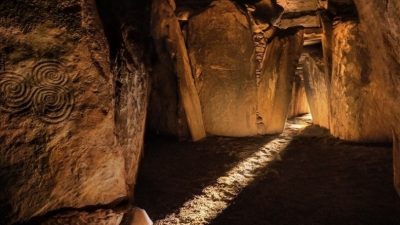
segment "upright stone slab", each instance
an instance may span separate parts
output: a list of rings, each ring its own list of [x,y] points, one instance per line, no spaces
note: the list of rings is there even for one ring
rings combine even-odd
[[[371,91],[369,95],[373,102],[372,107],[374,115],[378,115],[378,119],[374,120],[372,125],[377,129],[381,136],[385,135],[385,141],[391,140],[391,128],[395,128],[398,135],[399,134],[400,114],[400,25],[398,22],[400,15],[400,1],[388,1],[372,0],[367,3],[362,0],[354,0],[357,10],[360,22],[359,28],[362,39],[366,45],[369,54],[363,54],[363,60],[369,60],[368,68]]]
[[[264,62],[265,62],[258,87],[258,124],[262,134],[273,134],[280,133],[283,131],[288,114],[292,93],[292,81],[294,78],[303,43],[303,31],[296,28],[294,29],[280,30],[268,45],[265,53]]]
[[[313,118],[313,123],[322,127],[329,129],[329,90],[330,80],[327,74],[325,73],[324,64],[322,61],[322,56],[318,54],[318,50],[311,49],[309,50],[305,49],[304,53],[301,58],[300,62],[303,69],[305,88],[310,108],[311,113]]]
[[[115,203],[127,198],[128,188],[133,182],[140,153],[143,135],[146,88],[145,72],[131,65],[124,66],[116,78],[110,70],[109,52],[101,21],[98,17],[95,2],[91,0],[46,1],[15,1],[7,0],[0,3],[0,38],[3,61],[0,74],[0,168],[0,224],[8,224],[27,221],[33,217],[44,215],[64,208],[79,208]],[[133,47],[128,44],[126,52],[132,53]],[[142,59],[133,57],[136,61]]]
[[[167,66],[171,66],[172,71],[177,75],[178,81],[178,87],[180,96],[187,120],[187,123],[193,140],[196,141],[205,138],[206,134],[199,97],[195,85],[185,41],[178,19],[175,13],[176,6],[174,0],[163,1],[165,0],[158,0],[153,2],[152,7],[152,34],[158,56]]]
[[[379,125],[385,133],[393,129],[394,131],[394,154],[395,176],[395,182],[398,192],[400,192],[400,131],[399,127],[400,121],[400,44],[400,23],[397,22],[400,16],[400,1],[389,1],[383,2],[379,0],[372,0],[367,2],[360,0],[354,0],[360,19],[360,29],[364,40],[369,49],[371,61],[370,69],[370,79],[373,84],[374,91],[371,96],[375,101],[374,107],[380,117],[379,121]]]
[[[115,114],[114,118],[116,141],[121,148],[125,161],[126,181],[129,191],[130,200],[132,201],[133,197],[139,163],[142,155],[149,94],[149,75],[147,63],[148,52],[147,46],[149,45],[148,40],[150,21],[149,22],[150,13],[145,9],[151,3],[146,3],[146,0],[131,1],[129,0],[123,0],[119,1],[96,1],[107,38],[108,37],[120,36],[120,39],[112,39],[108,38],[108,43],[110,47],[111,65],[113,69],[114,97],[113,101]],[[139,21],[135,18],[143,18],[143,21]],[[116,26],[118,24],[125,24],[121,27]]]
[[[261,134],[281,133],[287,117],[292,90],[292,81],[298,61],[302,45],[302,32],[296,29],[278,31],[275,35],[260,38],[273,38],[266,48],[262,46],[255,47],[250,21],[243,12],[233,2],[226,0],[217,0],[208,9],[190,18],[189,22],[188,45],[192,68],[201,102],[206,131],[212,135],[233,136],[249,136]],[[261,70],[257,69],[256,56],[258,61],[263,62]],[[261,52],[266,54],[259,59],[257,53]]]
[[[207,133],[214,135],[231,136],[249,136],[257,134],[256,117],[256,106],[257,102],[256,93],[255,64],[253,57],[254,47],[250,25],[245,15],[232,1],[226,0],[217,0],[206,10],[190,18],[189,23],[189,27],[188,46],[191,63],[196,85],[200,98],[202,109],[204,122]]]
[[[331,133],[335,136],[346,140],[360,142],[389,142],[391,138],[390,127],[386,118],[382,114],[375,96],[382,93],[384,91],[383,87],[377,87],[378,81],[371,79],[371,68],[373,61],[371,53],[364,41],[364,37],[360,32],[360,28],[357,22],[348,21],[346,22],[340,22],[334,26],[333,33],[333,44],[332,73],[330,95],[330,125]]]

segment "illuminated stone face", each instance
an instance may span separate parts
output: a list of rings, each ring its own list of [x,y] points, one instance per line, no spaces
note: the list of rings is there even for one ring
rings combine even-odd
[[[98,15],[95,1],[87,0],[73,0],[69,1],[42,1],[33,3],[26,1],[13,2],[9,1],[0,1],[0,26],[0,163],[0,203],[0,221],[1,225],[23,222],[63,208],[82,208],[89,205],[103,205],[129,198],[128,188],[135,176],[138,157],[140,155],[144,123],[145,102],[147,91],[146,71],[135,72],[136,67],[118,68],[124,73],[116,75],[111,69],[109,58],[110,54],[102,23]],[[117,80],[125,86],[118,88],[118,97],[115,85]]]
[[[264,34],[260,31],[252,31],[252,24],[241,10],[236,5],[229,1],[217,1],[208,9],[190,18],[188,24],[188,48],[195,79],[196,87],[198,91],[202,108],[204,123],[207,133],[214,135],[239,137],[263,134],[275,134],[283,131],[292,92],[292,81],[302,45],[303,33],[300,29],[277,30],[271,26]],[[265,39],[268,45],[264,44],[258,39]]]

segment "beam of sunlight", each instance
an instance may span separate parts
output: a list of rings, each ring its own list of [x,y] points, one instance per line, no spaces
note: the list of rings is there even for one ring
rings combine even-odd
[[[217,179],[215,183],[203,189],[201,194],[195,196],[190,200],[183,204],[179,211],[179,212],[168,215],[164,218],[155,222],[156,225],[169,225],[173,224],[188,225],[202,225],[207,224],[214,219],[229,206],[230,202],[236,198],[244,188],[253,182],[257,177],[263,173],[262,169],[268,166],[273,160],[280,160],[280,154],[289,144],[297,132],[305,128],[308,124],[303,122],[309,118],[301,118],[300,123],[288,123],[284,132],[278,137],[267,143],[245,160],[240,162],[223,176]]]

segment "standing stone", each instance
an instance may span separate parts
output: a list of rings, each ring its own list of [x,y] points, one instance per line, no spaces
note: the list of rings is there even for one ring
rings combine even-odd
[[[167,49],[163,47],[166,43],[170,42],[168,35],[165,30],[169,27],[163,25],[162,19],[166,21],[168,20],[175,25],[179,25],[173,10],[173,6],[169,5],[167,0],[162,3],[153,3],[153,32],[161,33],[163,29],[165,33],[165,37],[160,37],[154,38],[157,50],[157,54],[154,54],[152,62],[152,72],[151,74],[152,82],[149,106],[148,127],[150,133],[154,134],[178,137],[180,139],[187,139],[190,135],[187,122],[187,119],[183,105],[182,98],[180,94],[178,73],[177,73],[176,66],[171,58],[174,53],[168,52],[173,49]],[[167,8],[170,14],[163,18],[159,9],[157,9],[162,7]],[[192,77],[194,92],[197,96],[197,92],[194,87],[194,82]],[[175,27],[175,29],[180,29],[180,27]],[[181,38],[179,40],[184,41]]]
[[[323,62],[325,71],[324,71],[329,78],[330,79],[331,78],[332,66],[332,55],[333,57],[332,50],[332,44],[333,26],[333,22],[326,12],[321,12],[320,15],[319,13],[321,22],[323,33],[321,41],[323,54]]]
[[[189,53],[196,85],[200,98],[202,109],[204,122],[207,133],[214,135],[231,136],[249,136],[257,134],[256,117],[256,107],[257,101],[256,94],[255,61],[253,58],[254,50],[254,45],[250,26],[245,14],[232,2],[228,0],[219,0],[213,2],[209,8],[202,12],[190,18],[188,28],[189,29],[188,44]]]
[[[149,106],[148,125],[149,132],[153,134],[163,135],[177,137],[180,139],[187,139],[190,135],[187,125],[186,118],[180,97],[179,96],[177,75],[169,69],[165,64],[158,59],[153,65],[151,77],[152,77],[152,83]]]
[[[391,138],[391,131],[392,127],[399,133],[398,125],[400,121],[400,78],[399,74],[400,68],[400,33],[400,25],[396,22],[399,16],[400,2],[396,1],[383,2],[378,0],[367,1],[355,0],[360,22],[341,22],[334,26],[331,45],[333,53],[332,68],[331,113],[331,123],[332,133],[336,136],[347,140],[365,142],[389,142]]]
[[[166,63],[166,65],[172,65],[172,71],[178,76],[178,87],[180,96],[187,120],[187,123],[193,140],[196,141],[202,139],[206,136],[199,97],[195,86],[188,54],[185,41],[183,35],[178,19],[175,13],[176,6],[174,0],[155,0],[152,5],[152,35],[158,55],[162,61]]]
[[[150,11],[145,9],[148,5],[147,0],[128,1],[130,0],[122,0],[117,2],[111,1],[98,1],[99,10],[110,48],[110,53],[112,60],[114,90],[115,118],[115,133],[117,141],[123,152],[125,163],[126,181],[129,191],[130,200],[132,201],[139,163],[142,154],[147,113],[149,94],[149,78],[147,62],[148,55],[147,50],[150,21]],[[112,39],[113,36],[119,36],[120,39]],[[143,18],[143,21],[139,21],[135,18]]]
[[[370,78],[372,91],[370,96],[374,102],[373,108],[379,116],[379,123],[375,125],[381,128],[378,132],[382,132],[390,139],[390,131],[392,126],[398,135],[400,132],[399,123],[400,125],[400,25],[399,21],[400,13],[400,1],[387,1],[373,0],[366,2],[362,0],[354,0],[360,19],[360,29],[361,35],[367,47],[370,54],[363,57],[369,57]]]
[[[313,123],[322,127],[329,129],[329,84],[330,84],[328,75],[325,73],[324,64],[322,60],[322,56],[318,53],[318,49],[313,49],[307,48],[303,54],[300,61],[303,68],[305,88],[310,108],[311,113],[313,118]]]
[[[303,31],[296,28],[283,30],[278,31],[276,35],[268,45],[265,54],[264,66],[260,83],[258,87],[258,114],[259,126],[261,123],[261,134],[275,134],[280,133],[283,131],[287,117],[292,94],[292,84],[302,49],[303,43]]]
[[[364,40],[369,49],[371,61],[371,70],[370,79],[373,84],[374,91],[371,96],[375,100],[374,108],[380,117],[379,122],[385,124],[381,131],[387,133],[391,127],[394,131],[394,150],[395,178],[395,182],[398,192],[400,192],[400,164],[399,155],[400,113],[400,25],[399,21],[400,13],[400,1],[387,1],[373,0],[366,2],[362,0],[354,0],[360,19],[360,29]]]
[[[110,54],[95,2],[91,0],[23,1],[6,0],[0,3],[0,39],[6,67],[0,73],[0,184],[0,224],[10,224],[24,221],[65,208],[82,208],[87,206],[106,205],[120,202],[128,197],[128,189],[133,182],[142,145],[144,120],[146,105],[146,83],[144,68],[139,69],[128,64],[129,71],[121,69],[121,75],[111,72]],[[127,46],[127,51],[134,55],[133,46]],[[119,82],[127,86],[121,87]]]
[[[377,83],[371,79],[371,65],[373,60],[360,32],[359,26],[356,22],[348,21],[339,23],[334,27],[333,34],[333,62],[330,97],[331,101],[330,130],[332,134],[337,137],[350,141],[369,142],[387,142],[391,139],[390,127],[385,120],[388,120],[381,113],[374,96],[383,90],[376,87]]]
[[[210,8],[192,17],[189,21],[189,30],[188,45],[192,67],[201,102],[205,126],[207,132],[214,135],[231,136],[251,136],[260,134],[282,133],[287,116],[292,90],[292,82],[302,46],[302,32],[295,29],[278,31],[272,39],[266,50],[255,47],[248,18],[235,4],[227,0],[219,0],[212,3]],[[257,65],[256,56],[258,52],[263,52],[264,56],[257,60],[263,62],[261,70],[256,72]]]

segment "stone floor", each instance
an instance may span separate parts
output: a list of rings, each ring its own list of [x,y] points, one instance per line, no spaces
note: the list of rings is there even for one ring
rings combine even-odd
[[[285,131],[282,135],[245,138],[234,138],[212,137],[198,143],[182,142],[159,138],[148,140],[146,146],[145,153],[142,163],[135,195],[137,205],[145,209],[156,224],[183,224],[198,225],[202,224],[223,225],[378,225],[400,225],[400,200],[393,188],[392,155],[391,146],[358,145],[341,141],[331,137],[326,130],[312,125],[308,116],[288,121]]]

